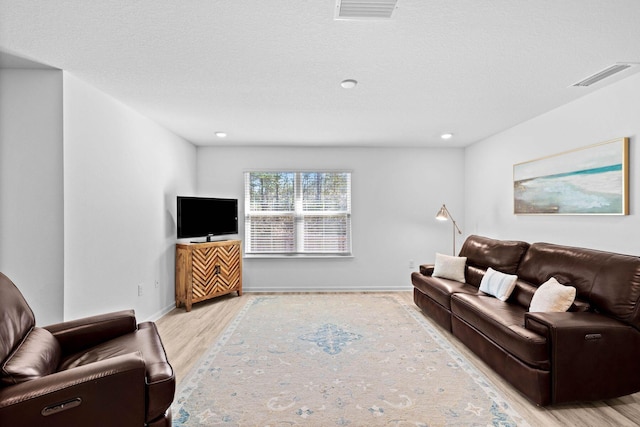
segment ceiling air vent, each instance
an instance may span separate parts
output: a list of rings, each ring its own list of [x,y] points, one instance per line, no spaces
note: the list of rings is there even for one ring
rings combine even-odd
[[[586,87],[594,84],[617,73],[625,70],[638,64],[632,63],[616,63],[580,81],[573,84],[572,86],[581,87]]]
[[[336,0],[336,12],[335,19],[349,20],[390,19],[396,7],[397,0]]]

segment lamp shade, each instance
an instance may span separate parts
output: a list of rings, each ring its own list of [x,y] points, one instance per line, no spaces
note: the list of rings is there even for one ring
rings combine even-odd
[[[445,206],[443,205],[438,212],[436,216],[436,219],[442,221],[446,221],[449,217],[446,210]]]
[[[456,222],[451,215],[445,204],[444,203],[436,215],[436,219],[442,221],[451,220],[453,227],[453,255],[456,255],[455,245],[456,235],[456,230],[458,234],[462,234],[462,233],[458,226]]]

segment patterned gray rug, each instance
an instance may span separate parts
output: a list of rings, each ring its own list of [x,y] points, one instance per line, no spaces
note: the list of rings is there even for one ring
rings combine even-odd
[[[186,378],[181,382],[172,408],[175,426],[446,426],[527,426],[526,422],[499,394],[490,382],[456,351],[419,311],[390,295],[344,294],[249,296],[244,307],[222,335]]]

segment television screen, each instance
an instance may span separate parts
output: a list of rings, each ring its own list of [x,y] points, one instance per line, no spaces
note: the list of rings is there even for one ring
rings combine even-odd
[[[188,238],[217,235],[238,234],[238,199],[207,198],[203,197],[191,197],[177,196],[177,238]]]

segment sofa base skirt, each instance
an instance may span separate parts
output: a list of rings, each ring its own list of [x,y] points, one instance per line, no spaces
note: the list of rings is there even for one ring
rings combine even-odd
[[[451,320],[451,312],[414,287],[414,302],[419,307],[431,318],[438,324],[445,329],[450,332],[452,331]]]
[[[542,406],[552,404],[551,387],[551,372],[530,367],[506,352],[483,334],[459,318],[451,316],[452,333],[472,351],[496,372],[504,378],[515,388],[535,403]]]

